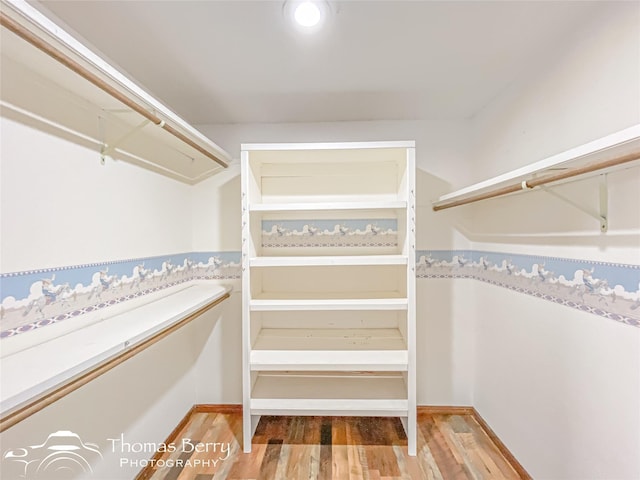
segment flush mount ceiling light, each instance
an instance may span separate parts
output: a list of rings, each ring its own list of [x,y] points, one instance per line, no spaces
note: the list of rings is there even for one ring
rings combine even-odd
[[[304,32],[314,32],[322,28],[330,13],[330,8],[329,3],[325,0],[285,0],[283,7],[283,11],[285,18],[292,22],[297,29]]]

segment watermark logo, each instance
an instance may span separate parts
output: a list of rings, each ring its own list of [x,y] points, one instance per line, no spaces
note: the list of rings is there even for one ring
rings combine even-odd
[[[18,478],[28,480],[59,480],[73,478],[79,474],[93,473],[91,465],[103,458],[98,445],[82,441],[79,435],[73,432],[60,430],[49,435],[43,444],[8,450],[3,455],[4,471],[9,474],[9,478]]]
[[[174,467],[183,468],[187,467],[196,469],[207,468],[215,468],[219,462],[223,462],[231,456],[231,442],[204,442],[183,437],[179,442],[160,443],[150,442],[128,442],[122,433],[119,438],[108,438],[112,453],[120,456],[119,463],[120,467],[130,467],[139,468],[150,467],[155,468]],[[151,456],[160,453],[168,455],[161,458],[136,458],[132,454],[144,454]]]

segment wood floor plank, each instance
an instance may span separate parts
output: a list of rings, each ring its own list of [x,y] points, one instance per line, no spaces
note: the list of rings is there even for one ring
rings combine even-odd
[[[278,461],[274,477],[274,479],[278,479],[287,480],[287,469],[289,465],[290,456],[291,450],[291,445],[287,444],[283,444],[280,451],[280,455]]]
[[[282,446],[282,439],[270,439],[267,444],[267,448],[265,453],[257,479],[260,480],[273,480],[275,476]]]
[[[357,480],[360,473],[362,480],[370,480],[369,468],[366,454],[366,450],[358,427],[357,426],[357,418],[351,417],[347,425],[347,440],[349,444],[355,448],[356,454],[353,454],[354,461],[359,462],[355,472],[350,473],[354,480]]]
[[[232,443],[233,435],[224,415],[218,414],[213,417],[211,422],[207,424],[203,424],[200,441],[191,440],[188,444],[188,448],[195,448],[200,443],[205,447],[202,452],[194,451],[189,459],[193,462],[192,467],[185,467],[176,480],[188,480],[193,478],[194,472],[209,474],[213,477],[223,466],[229,457],[234,458],[236,456],[231,457],[232,453],[227,451],[222,452],[222,446],[230,448],[235,442]],[[226,462],[230,467],[234,462]]]
[[[353,434],[354,430],[352,426],[352,422],[347,420],[345,424],[346,441],[349,470],[349,480],[362,480],[364,477],[363,468],[363,464],[358,447],[357,439],[354,438]]]
[[[332,426],[331,417],[328,417],[320,419],[320,452],[319,473],[318,478],[321,480],[328,480],[332,479],[332,470],[333,466],[332,457]]]
[[[490,457],[482,455],[478,445],[473,438],[472,434],[466,433],[461,433],[456,435],[457,438],[465,451],[468,458],[480,475],[484,478],[500,480],[504,480],[502,473]]]
[[[392,448],[388,446],[373,445],[373,446],[366,447],[367,459],[369,468],[376,470],[380,473],[380,476],[399,476],[400,474],[396,458]]]
[[[411,480],[412,477],[409,470],[408,460],[404,453],[399,445],[393,445],[392,449],[395,455],[398,468],[401,478]],[[416,476],[412,478],[417,478]]]
[[[470,452],[466,451],[460,442],[459,438],[448,423],[443,415],[434,415],[434,419],[437,427],[443,434],[446,440],[456,452],[459,458],[461,458],[463,462],[463,466],[472,480],[489,480],[484,469],[481,466],[474,463],[470,456]]]
[[[370,480],[381,480],[381,477],[379,471],[375,470],[369,470]]]
[[[219,462],[217,466],[217,469],[214,474],[212,480],[227,480],[230,472],[233,466],[233,462],[224,460]],[[241,446],[237,443],[231,444],[230,458],[236,458],[241,450]]]
[[[332,427],[332,445],[347,445],[346,430],[346,422],[345,417],[332,417],[331,423]]]
[[[229,474],[229,480],[255,479],[258,477],[261,465],[264,459],[267,447],[265,443],[255,444],[254,443],[251,454],[239,454]]]
[[[332,446],[332,479],[339,480],[349,479],[350,475],[350,470],[347,444],[345,443]]]
[[[288,446],[290,449],[289,456],[286,468],[284,472],[284,478],[289,480],[304,479],[308,479],[311,475],[312,466],[311,463],[314,460],[311,458],[310,447],[305,445],[297,444]]]
[[[452,451],[450,446],[446,441],[443,434],[437,427],[431,415],[427,418],[422,418],[422,421],[418,423],[418,427],[426,439],[428,447],[439,471],[446,476],[447,480],[466,480],[469,478],[462,464],[462,460],[457,453]]]
[[[218,452],[177,451],[164,453],[159,459],[166,461],[146,478],[153,480],[388,480],[511,480],[521,478],[480,424],[469,414],[422,413],[418,415],[417,444],[417,456],[408,456],[406,435],[398,418],[358,417],[291,417],[263,416],[256,430],[250,455],[242,452],[242,416],[240,411],[217,412],[193,412],[174,443],[180,446],[183,438],[193,443],[229,445],[228,457],[215,462],[205,462],[222,455]],[[184,467],[177,464],[178,459],[186,463]]]
[[[444,480],[441,472],[432,454],[427,441],[424,437],[422,431],[419,427],[417,430],[417,450],[416,461],[420,469],[422,475],[416,478],[423,478],[427,480]]]

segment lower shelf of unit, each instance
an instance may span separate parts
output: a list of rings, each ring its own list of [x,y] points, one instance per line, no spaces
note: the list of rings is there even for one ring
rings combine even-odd
[[[253,311],[283,311],[290,310],[294,311],[317,310],[408,310],[408,301],[406,296],[402,296],[397,292],[358,292],[359,298],[354,298],[353,294],[342,292],[334,292],[330,293],[288,293],[261,295],[249,301],[249,309]]]
[[[405,340],[398,329],[387,328],[365,329],[345,329],[263,328],[259,333],[250,353],[250,365],[252,370],[325,370],[338,371],[342,370],[395,371],[406,371],[408,367],[408,353]]]
[[[277,373],[259,374],[252,390],[250,402],[250,410],[253,415],[350,415],[377,416],[406,416],[408,411],[407,391],[403,377],[398,374],[361,375],[354,373],[348,375]]]

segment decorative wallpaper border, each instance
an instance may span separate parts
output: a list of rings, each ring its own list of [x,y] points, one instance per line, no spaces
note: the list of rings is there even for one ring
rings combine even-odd
[[[417,252],[416,273],[417,278],[471,278],[597,315],[640,328],[640,265],[634,265],[552,257],[469,250],[434,250]]]
[[[195,279],[236,280],[241,279],[241,252],[192,252],[185,253],[0,274],[0,339],[13,336],[75,317]],[[640,265],[634,265],[551,257],[468,250],[422,250],[417,252],[416,275],[418,279],[441,278],[468,278],[478,280],[640,328]]]
[[[241,277],[240,252],[193,252],[186,253],[71,266],[0,274],[0,339],[13,336],[75,317],[195,279],[234,280]]]
[[[262,247],[270,248],[309,247],[398,247],[398,219],[328,219],[326,220],[263,220],[261,225]]]

